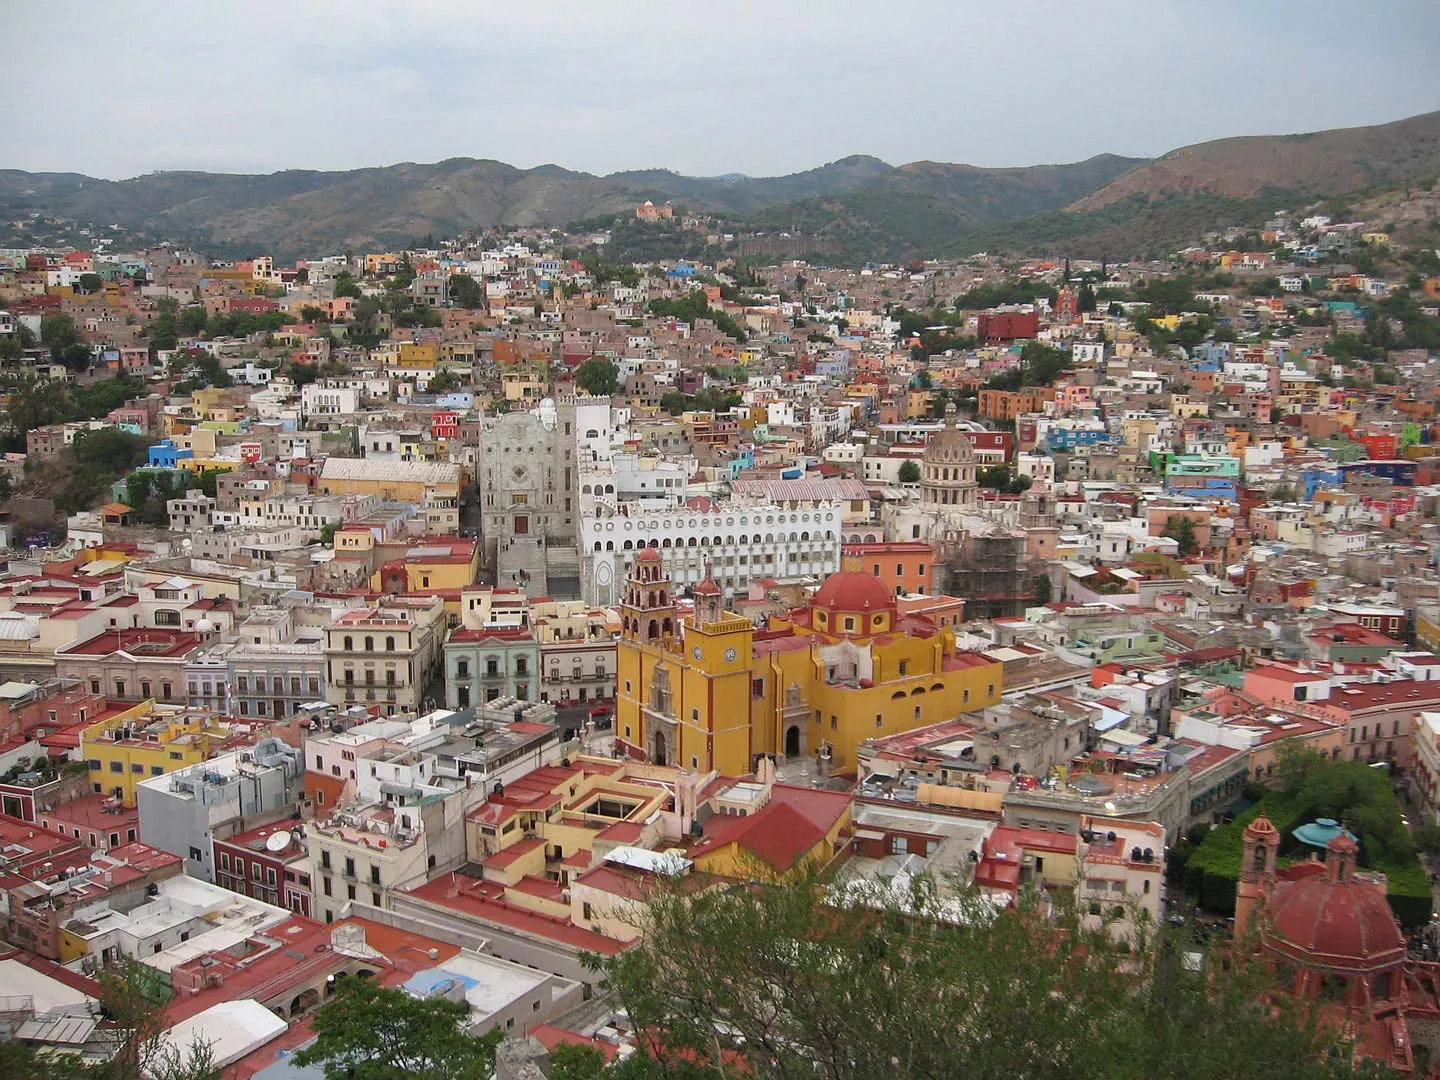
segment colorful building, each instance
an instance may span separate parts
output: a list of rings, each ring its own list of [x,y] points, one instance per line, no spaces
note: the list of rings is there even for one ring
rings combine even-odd
[[[145,778],[163,775],[208,759],[226,743],[230,733],[207,712],[189,710],[182,707],[157,704],[152,698],[113,714],[88,727],[81,733],[80,752],[88,766],[92,791],[120,798],[125,808],[136,807],[136,785]]]
[[[809,604],[759,630],[747,619],[723,610],[721,589],[708,577],[694,588],[694,614],[681,615],[657,551],[648,548],[636,558],[620,608],[622,634],[618,647],[617,740],[631,755],[702,771],[750,772],[758,755],[813,756],[826,768],[842,772],[854,767],[858,745],[865,739],[897,733],[999,702],[1002,665],[977,654],[956,652],[952,638],[926,616],[899,614],[894,594],[871,573],[841,572],[830,576]]]

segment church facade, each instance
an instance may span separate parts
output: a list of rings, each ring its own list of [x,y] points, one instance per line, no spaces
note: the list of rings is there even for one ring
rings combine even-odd
[[[737,775],[751,772],[760,754],[787,759],[814,757],[831,772],[852,771],[860,743],[975,711],[1000,701],[1002,665],[976,654],[957,652],[951,635],[923,616],[901,616],[887,588],[868,573],[842,572],[829,576],[809,605],[758,629],[747,619],[724,610],[721,590],[709,576],[693,589],[693,612],[682,616],[658,550],[646,549],[636,557],[619,606],[622,628],[617,660],[616,739],[632,756],[691,769]]]

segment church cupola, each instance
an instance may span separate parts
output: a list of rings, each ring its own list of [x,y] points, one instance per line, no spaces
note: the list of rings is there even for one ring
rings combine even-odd
[[[713,578],[713,564],[707,561],[705,578],[693,588],[693,594],[695,609],[695,625],[700,626],[712,625],[724,619],[723,592]]]
[[[630,640],[648,643],[660,643],[673,637],[676,627],[676,612],[671,583],[666,573],[658,549],[646,547],[638,553],[627,579],[623,600],[620,606],[623,636]]]

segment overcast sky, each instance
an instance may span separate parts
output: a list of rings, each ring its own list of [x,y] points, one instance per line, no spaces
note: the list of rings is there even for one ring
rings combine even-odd
[[[242,3],[3,0],[7,80],[0,106],[0,167],[82,172],[116,179],[162,169],[270,171],[289,167],[334,169],[459,157],[494,158],[524,167],[550,162],[595,173],[659,166],[693,174],[792,172],[859,152],[897,163],[926,159],[994,166],[1079,160],[1104,151],[1149,157],[1188,143],[1238,134],[1283,133],[1384,122],[1440,108],[1440,0],[1316,0],[1300,5],[1264,0],[729,0],[707,3],[630,0],[246,0]]]

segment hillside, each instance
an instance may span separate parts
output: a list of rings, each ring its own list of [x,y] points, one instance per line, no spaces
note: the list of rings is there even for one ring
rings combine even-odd
[[[550,165],[524,170],[496,161],[457,158],[433,164],[405,164],[340,172],[288,171],[259,176],[167,171],[116,182],[68,174],[0,173],[0,215],[13,216],[27,209],[82,223],[114,223],[151,240],[167,239],[220,251],[270,251],[278,255],[411,243],[428,234],[441,236],[499,225],[556,224],[626,212],[643,200],[678,200],[697,209],[729,215],[747,214],[785,200],[843,192],[893,169],[879,159],[856,156],[793,175],[771,178],[730,177],[698,178],[661,170],[620,173],[603,178]]]
[[[1440,111],[1381,125],[1293,135],[1230,138],[1183,147],[1136,168],[1071,204],[1074,211],[1098,210],[1139,195],[1147,200],[1177,196],[1204,195],[1246,200],[1281,192],[1303,197],[1333,197],[1369,188],[1394,187],[1406,182],[1431,184],[1440,173]]]
[[[854,258],[899,259],[945,252],[966,238],[1030,216],[1058,211],[1085,193],[1093,191],[1143,162],[1113,155],[1102,155],[1074,164],[995,169],[931,162],[918,162],[898,167],[852,191],[775,206],[748,222],[757,228],[789,231],[827,241],[831,247]]]
[[[1160,253],[1224,226],[1256,224],[1282,205],[1294,208],[1323,199],[1369,196],[1410,185],[1429,187],[1440,175],[1440,111],[1382,125],[1297,135],[1226,139],[1178,149],[1153,162],[1102,154],[1080,163],[990,169],[926,161],[894,167],[873,157],[852,156],[792,175],[691,177],[658,168],[599,176],[548,165],[522,170],[498,161],[469,158],[333,172],[291,170],[262,176],[167,171],[115,182],[73,174],[0,170],[0,224],[15,223],[0,240],[23,244],[32,214],[78,227],[119,228],[142,242],[169,241],[232,257],[267,251],[280,258],[398,245],[502,225],[562,225],[627,213],[646,198],[725,218],[729,232],[762,234],[753,250],[814,250],[831,260],[898,259],[965,254],[979,250],[1122,256]],[[650,258],[672,241],[659,231],[645,247]]]

